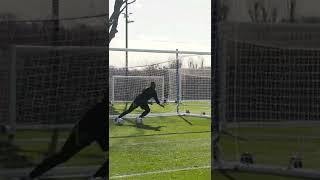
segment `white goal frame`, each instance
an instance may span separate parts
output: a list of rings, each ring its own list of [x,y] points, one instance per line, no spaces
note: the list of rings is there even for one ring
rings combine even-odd
[[[164,50],[146,49],[142,49],[122,48],[109,48],[109,51],[122,52],[132,52],[151,53],[170,54],[175,54],[175,59],[178,65],[179,63],[180,65],[180,55],[211,55],[211,52],[201,51],[180,51],[179,49],[173,50]],[[180,115],[184,115],[200,117],[211,118],[211,115],[194,114],[190,113],[180,112],[179,107],[181,103],[181,68],[177,67],[176,68],[176,89],[176,95],[177,97],[175,101],[177,105],[176,106],[176,112],[174,113],[163,113],[157,114],[153,113],[153,115],[148,115],[149,117],[154,116],[167,116]],[[117,117],[114,115],[113,115],[108,116],[112,118]],[[131,116],[129,113],[128,117],[132,117]],[[132,115],[133,118],[135,116],[133,115]],[[187,102],[189,101],[184,101]]]
[[[102,46],[61,46],[39,45],[12,45],[4,48],[8,50],[8,55],[7,59],[9,62],[8,66],[9,70],[8,78],[9,82],[8,91],[8,124],[10,127],[11,133],[15,133],[17,129],[39,129],[65,128],[70,129],[75,124],[62,124],[54,125],[50,124],[32,125],[21,123],[17,123],[17,65],[19,62],[19,58],[17,58],[17,53],[22,52],[27,52],[30,50],[35,49],[39,52],[45,52],[49,50],[56,51],[67,52],[72,51],[76,51],[92,53],[107,53],[106,47]]]
[[[235,32],[233,28],[230,36],[219,39],[219,45],[223,49],[218,56],[216,62],[219,66],[217,72],[218,78],[216,79],[219,82],[217,87],[220,91],[218,96],[221,100],[221,103],[217,105],[219,108],[219,114],[215,114],[218,118],[213,122],[219,130],[213,131],[213,155],[218,158],[213,160],[213,169],[218,170],[237,171],[241,172],[256,173],[269,174],[273,175],[298,177],[310,179],[320,179],[320,172],[318,169],[294,168],[278,165],[262,164],[247,164],[239,163],[240,159],[232,160],[225,159],[224,151],[223,150],[219,143],[220,136],[223,134],[226,128],[254,127],[283,126],[295,126],[299,127],[304,126],[312,126],[320,123],[312,120],[271,122],[263,122],[259,121],[255,122],[242,122],[226,121],[226,103],[227,105],[226,97],[227,95],[225,91],[226,87],[226,78],[227,68],[226,59],[228,58],[226,49],[226,42],[228,41],[249,43],[254,45],[258,45],[272,48],[276,48],[288,50],[320,50],[317,46],[315,48],[313,44],[309,44],[307,42],[305,47],[300,44],[308,41],[299,41],[299,44],[286,44],[290,42],[289,35],[293,32],[288,32],[288,41],[281,40],[265,41],[256,39],[254,40],[248,40],[241,36],[241,33]],[[258,25],[246,24],[243,27],[236,24],[238,30],[245,27],[246,25],[250,28],[250,33],[255,32],[252,27],[258,27],[259,32],[263,29],[260,27],[269,27],[269,25],[257,24]],[[286,24],[282,24],[274,27],[274,36],[283,31],[277,31],[279,27],[286,27]],[[236,44],[231,51],[235,53],[234,57],[237,58],[238,48]],[[298,33],[294,32],[295,35],[300,35],[305,32],[299,31]],[[291,27],[303,27],[300,25],[296,26],[294,25]],[[308,27],[317,27],[312,25],[311,25]],[[271,37],[271,33],[266,37]],[[290,29],[291,25],[287,27]],[[264,36],[264,33],[260,34]],[[238,157],[241,154],[237,154]],[[278,36],[272,37],[277,38]]]

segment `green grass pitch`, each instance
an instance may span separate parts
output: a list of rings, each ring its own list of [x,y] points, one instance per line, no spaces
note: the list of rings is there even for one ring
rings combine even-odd
[[[15,151],[14,152],[13,156],[19,155],[26,157],[23,162],[18,160],[14,160],[2,161],[0,163],[0,167],[5,168],[24,168],[32,166],[37,164],[41,162],[45,158],[48,151],[49,144],[52,132],[53,131],[47,130],[19,130],[16,134],[14,145],[18,148],[12,151],[10,149],[7,153]],[[98,144],[92,143],[91,145],[85,148],[68,161],[62,165],[67,166],[77,166],[98,165],[102,164],[106,153],[101,150]],[[69,134],[69,130],[59,130],[59,140],[57,150],[61,148]]]
[[[120,176],[123,179],[184,179],[210,179],[210,172],[211,154],[210,145],[211,141],[210,124],[210,120],[208,119],[184,116],[174,116],[170,117],[157,117],[144,119],[144,126],[137,128],[134,120],[127,119],[122,127],[110,124],[110,155],[110,179],[115,179]]]
[[[230,171],[226,172],[215,171],[211,174],[210,166],[211,164],[211,120],[204,118],[185,116],[173,116],[169,117],[152,117],[144,119],[144,126],[137,128],[134,119],[125,119],[124,126],[117,126],[112,123],[112,119],[109,119],[109,123],[110,136],[109,140],[110,148],[109,156],[110,164],[109,162],[110,179],[139,180],[159,179],[168,180],[172,179],[179,180],[207,179],[228,180],[232,179],[237,180],[267,180],[271,179],[278,180],[297,180],[300,178],[274,176],[269,175],[233,172]],[[248,127],[236,129],[229,129],[229,132],[248,139],[248,141],[238,141],[237,147],[235,139],[224,134],[221,138],[221,142],[224,152],[224,157],[230,160],[237,160],[236,153],[236,148],[240,152],[252,152],[259,163],[273,164],[286,166],[290,155],[295,151],[302,150],[306,168],[319,169],[318,162],[320,163],[319,138],[309,139],[307,137],[317,137],[319,134],[320,127],[315,125],[310,127]],[[52,132],[47,130],[19,130],[16,135],[15,145],[20,149],[15,153],[27,157],[28,162],[34,165],[40,162],[45,157]],[[86,148],[63,165],[66,166],[76,166],[99,165],[103,162],[105,154],[97,144],[93,143],[92,145]],[[199,114],[204,111],[210,113],[210,106],[209,102],[190,102],[180,105],[181,109],[191,111],[191,113]],[[150,106],[152,112],[174,112],[176,104],[170,102],[164,109],[154,104]],[[59,140],[58,149],[62,146],[69,133],[69,130],[61,130],[59,134]],[[125,104],[121,103],[112,105],[112,114],[118,114],[125,108]],[[10,161],[12,167],[31,167],[25,163]],[[296,137],[304,135],[303,145],[300,140],[287,137]],[[8,162],[0,161],[0,168],[5,168]],[[133,113],[138,114],[143,111],[139,108]],[[72,178],[66,178],[69,180],[75,180]],[[271,147],[275,151],[270,151]]]

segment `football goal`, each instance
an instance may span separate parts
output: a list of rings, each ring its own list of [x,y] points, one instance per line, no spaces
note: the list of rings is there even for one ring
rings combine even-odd
[[[105,47],[69,46],[43,46],[15,45],[1,49],[0,68],[0,124],[9,125],[14,129],[18,128],[61,127],[70,127],[80,120],[86,110],[103,98],[108,85],[107,76],[107,50]]]
[[[151,82],[155,82],[159,100],[166,104],[166,108],[162,109],[155,106],[151,106],[151,112],[149,116],[193,115],[198,116],[209,117],[211,113],[211,63],[210,52],[167,50],[135,49],[109,48],[110,54],[109,83],[110,117],[115,117],[130,105],[136,96],[149,86]],[[125,54],[128,53],[128,63],[126,68]],[[136,116],[140,112],[136,112],[126,117]],[[150,104],[155,103],[151,99]]]
[[[111,101],[114,102],[130,102],[138,95],[147,87],[152,83],[150,82],[155,82],[157,94],[160,101],[164,101],[164,77],[162,76],[113,76],[112,79],[112,84],[110,85],[112,88],[112,96]],[[120,90],[124,88],[125,87],[129,87],[129,91],[124,90]]]
[[[320,26],[305,26],[281,24],[277,25],[250,24],[243,23],[230,25],[221,24],[221,28],[233,26],[233,32],[223,32],[220,38],[218,58],[219,67],[216,71],[219,78],[217,84],[219,103],[218,102],[219,113],[216,117],[213,142],[214,156],[214,168],[223,169],[299,177],[306,178],[320,179],[319,158],[317,149],[319,141],[320,119],[319,93],[320,83],[320,48],[314,40],[302,40],[306,37],[316,36],[315,29],[320,29]],[[288,30],[288,36],[279,36],[284,29]],[[273,31],[268,30],[272,25]]]

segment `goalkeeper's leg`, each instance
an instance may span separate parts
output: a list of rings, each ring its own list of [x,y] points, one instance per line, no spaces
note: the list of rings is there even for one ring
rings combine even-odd
[[[36,166],[28,176],[32,179],[42,175],[42,174],[46,172],[52,168],[68,160],[82,149],[91,143],[92,141],[86,138],[85,137],[86,141],[80,142],[82,138],[79,137],[79,132],[73,130],[69,137],[63,146],[60,152],[52,156],[47,158],[40,163],[37,167]]]
[[[93,176],[93,177],[97,177],[106,178],[107,174],[107,167],[108,169],[107,165],[109,164],[108,158],[99,169]]]
[[[93,176],[94,177],[99,177],[106,178],[107,174],[107,167],[108,169],[107,165],[109,164],[108,156],[107,154],[106,160]],[[106,134],[102,134],[101,136],[97,138],[97,141],[103,151],[107,152],[108,148],[107,142],[107,138]]]
[[[147,105],[149,104],[143,104],[139,106],[143,109],[144,109],[144,111],[139,117],[139,118],[143,118],[144,117],[148,114],[149,114],[150,110],[149,106]]]
[[[134,102],[130,105],[129,109],[125,111],[118,116],[118,118],[121,118],[126,115],[130,113],[138,107]]]

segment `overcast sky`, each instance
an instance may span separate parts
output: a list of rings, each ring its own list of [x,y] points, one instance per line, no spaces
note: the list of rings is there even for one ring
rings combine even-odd
[[[129,44],[129,48],[156,49],[174,50],[177,49],[181,50],[204,51],[210,51],[211,47],[211,0],[163,0],[159,1],[151,0],[138,0],[130,6],[128,11],[134,14],[130,15],[130,20],[134,20],[134,23],[129,23],[129,35],[128,39]],[[167,61],[169,56],[173,56],[166,54],[167,55],[140,53],[129,53],[129,62],[134,65],[139,64],[145,64],[149,61]],[[116,47],[125,48],[125,20],[123,16],[119,20],[118,32],[109,47]],[[121,53],[114,53],[110,52],[111,59],[110,64],[123,64],[124,60],[124,54],[119,62],[119,57]],[[109,12],[113,11],[114,0],[111,0],[109,6]],[[152,60],[154,56],[159,58],[156,60]]]

